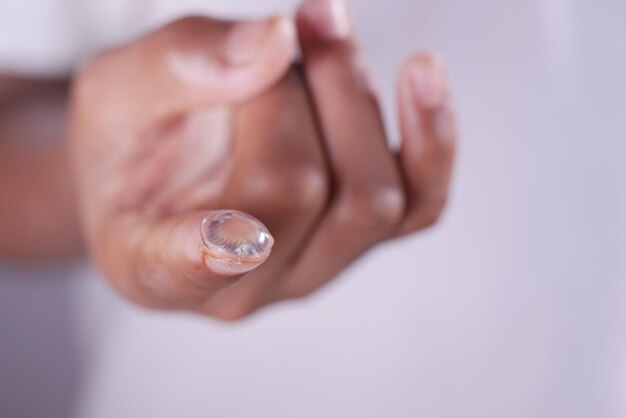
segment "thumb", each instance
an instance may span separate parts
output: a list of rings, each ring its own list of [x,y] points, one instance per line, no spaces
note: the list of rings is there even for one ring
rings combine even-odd
[[[147,222],[137,229],[143,231],[133,240],[119,239],[121,234],[125,239],[129,236],[127,227],[106,231],[105,240],[124,244],[108,251],[110,261],[104,264],[115,286],[129,297],[142,305],[158,308],[189,308],[204,302],[215,292],[263,264],[269,256],[274,242],[272,235],[261,222],[249,215],[233,210],[221,210],[184,213],[153,222]]]
[[[113,112],[106,117],[107,123],[117,121],[125,125],[138,124],[149,126],[156,121],[201,106],[232,103],[253,97],[277,82],[288,70],[294,57],[296,46],[295,33],[292,22],[281,16],[259,21],[231,22],[202,17],[192,17],[179,20],[128,45],[108,52],[91,60],[78,75],[78,91],[102,111]]]

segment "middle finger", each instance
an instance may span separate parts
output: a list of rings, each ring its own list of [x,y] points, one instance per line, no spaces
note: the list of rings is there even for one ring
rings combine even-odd
[[[337,274],[372,245],[389,236],[399,223],[405,210],[404,194],[399,170],[388,147],[379,107],[362,68],[355,43],[351,34],[349,18],[344,3],[338,0],[307,0],[298,14],[298,27],[305,71],[317,111],[334,178],[334,195],[328,212],[284,285],[285,296],[304,296],[316,289]]]

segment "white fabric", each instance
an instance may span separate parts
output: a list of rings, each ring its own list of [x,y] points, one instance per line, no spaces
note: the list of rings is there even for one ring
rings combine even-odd
[[[139,417],[363,417],[524,417],[622,417],[626,415],[626,222],[625,120],[626,98],[625,1],[589,2],[566,0],[473,1],[449,0],[350,1],[360,38],[382,93],[391,131],[396,133],[392,89],[396,68],[410,52],[427,48],[447,57],[460,112],[463,137],[450,208],[442,224],[430,232],[379,248],[312,300],[275,307],[240,325],[223,325],[190,315],[156,314],[129,307],[97,280],[85,280],[76,290],[76,318],[82,331],[84,365],[74,416],[82,418]],[[19,4],[0,4],[0,65],[36,73],[68,70],[85,55],[191,11],[232,16],[293,11],[294,0],[113,1],[21,0]]]

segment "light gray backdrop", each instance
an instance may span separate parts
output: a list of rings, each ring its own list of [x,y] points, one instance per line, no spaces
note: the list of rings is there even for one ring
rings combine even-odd
[[[626,49],[626,3],[620,0],[587,1],[562,0],[488,1],[435,0],[351,1],[360,37],[383,95],[390,132],[396,133],[392,89],[395,71],[407,53],[425,48],[441,52],[447,58],[462,119],[462,144],[451,207],[441,225],[428,233],[380,248],[310,301],[276,307],[240,325],[228,326],[185,315],[147,313],[128,306],[109,291],[86,266],[32,269],[3,268],[0,283],[0,417],[103,418],[118,417],[315,417],[616,418],[626,416],[626,221],[626,146]],[[295,1],[94,1],[30,0],[17,3],[0,0],[0,65],[35,72],[64,72],[85,53],[192,10],[239,15],[292,10]]]

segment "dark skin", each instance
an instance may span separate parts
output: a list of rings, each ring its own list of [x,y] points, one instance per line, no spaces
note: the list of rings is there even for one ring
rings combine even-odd
[[[297,34],[303,56],[302,66],[292,65],[297,40],[292,27],[285,19],[270,19],[237,36],[238,49],[232,54],[234,23],[201,18],[183,19],[132,43],[96,57],[73,79],[67,133],[73,171],[68,173],[62,151],[52,151],[49,165],[40,162],[32,172],[36,158],[21,162],[23,176],[1,175],[9,204],[0,218],[14,229],[1,228],[0,246],[7,255],[58,255],[77,251],[82,241],[106,278],[127,298],[150,308],[190,310],[225,320],[240,319],[273,302],[307,296],[324,285],[376,244],[430,227],[440,217],[446,201],[456,139],[450,96],[441,62],[425,53],[408,58],[398,77],[398,101],[403,140],[399,151],[389,149],[376,97],[359,62],[359,51],[343,16],[328,16],[320,6],[325,0],[307,0],[297,16]],[[271,256],[244,272],[217,271],[206,258],[198,228],[204,218],[219,209],[234,209],[253,215],[265,224],[276,241]],[[32,232],[33,206],[41,208],[53,225],[45,237],[59,233],[63,238],[49,241]],[[252,34],[263,39],[251,58],[240,44],[250,43]],[[49,197],[36,193],[34,176],[49,182]],[[2,153],[7,169],[17,151]],[[76,185],[76,199],[64,185],[71,180]],[[23,188],[32,199],[15,199]],[[59,174],[58,178],[44,176],[52,170]],[[39,247],[38,252],[27,250],[31,244]],[[79,235],[76,218],[81,218]],[[16,246],[15,236],[23,237]]]

